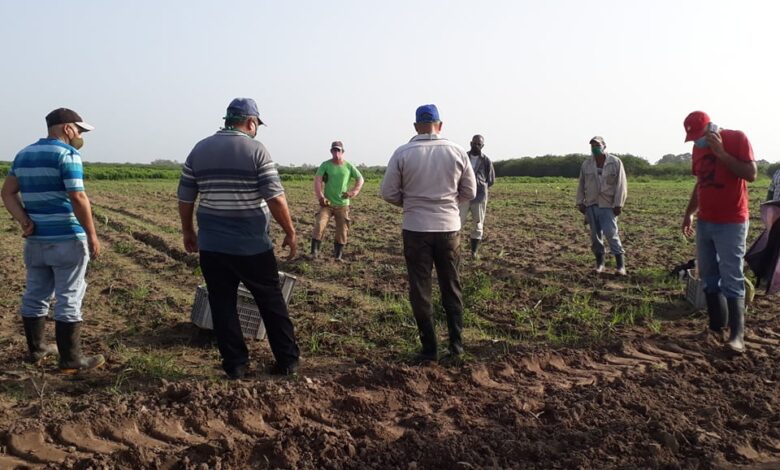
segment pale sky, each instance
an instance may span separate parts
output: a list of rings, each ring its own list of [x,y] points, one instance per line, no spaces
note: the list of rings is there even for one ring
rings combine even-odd
[[[55,107],[71,107],[97,129],[85,135],[84,160],[94,162],[147,162],[160,158],[183,161],[195,143],[220,128],[228,101],[237,96],[254,97],[267,124],[258,135],[278,164],[317,164],[329,158],[330,141],[343,140],[348,161],[384,166],[395,148],[412,138],[415,107],[427,103],[437,103],[444,123],[443,135],[465,146],[475,132],[486,136],[485,153],[497,160],[525,156],[587,152],[592,135],[603,135],[611,152],[630,153],[655,161],[664,154],[688,152],[681,121],[691,111],[702,108],[721,127],[744,130],[751,141],[757,158],[780,162],[780,62],[778,58],[780,3],[766,0],[659,0],[440,1],[216,1],[0,0],[0,50],[3,63],[0,96],[4,118],[0,140],[0,160],[12,160],[18,150],[46,134],[44,116]]]

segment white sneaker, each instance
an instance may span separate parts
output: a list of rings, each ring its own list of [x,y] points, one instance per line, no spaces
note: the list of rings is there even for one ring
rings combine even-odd
[[[603,265],[599,265],[595,268],[595,272],[598,273],[603,273],[605,269],[605,266]]]
[[[627,276],[627,272],[625,267],[621,267],[616,270],[616,274],[620,276]]]

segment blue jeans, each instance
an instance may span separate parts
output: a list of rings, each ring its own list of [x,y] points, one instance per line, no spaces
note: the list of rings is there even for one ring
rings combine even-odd
[[[22,298],[20,313],[25,317],[41,317],[47,315],[52,294],[55,296],[54,317],[56,321],[69,323],[82,321],[81,306],[87,285],[85,275],[90,256],[87,242],[83,240],[71,240],[62,242],[36,242],[26,241],[24,249],[24,261],[27,268],[27,286]]]
[[[715,294],[722,292],[726,298],[740,298],[745,296],[745,291],[743,269],[743,259],[746,248],[746,238],[748,230],[748,222],[740,223],[715,223],[698,220],[696,231],[697,259],[699,275],[705,284],[705,292]]]
[[[594,254],[601,257],[605,252],[603,240],[605,238],[609,245],[612,254],[616,255],[625,253],[618,234],[617,217],[614,213],[612,208],[601,208],[597,205],[592,205],[586,208],[586,214],[591,233],[591,247]]]

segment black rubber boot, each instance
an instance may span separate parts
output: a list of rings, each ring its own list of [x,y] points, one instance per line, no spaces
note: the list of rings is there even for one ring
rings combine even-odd
[[[471,237],[470,242],[471,255],[473,259],[478,259],[479,255],[478,254],[478,250],[481,243],[481,239],[476,239],[472,238]]]
[[[418,328],[420,332],[420,338],[422,346],[421,350],[415,357],[415,362],[423,362],[438,361],[438,349],[434,326],[432,320],[420,323],[418,320]]]
[[[730,330],[730,334],[727,345],[730,349],[741,354],[745,350],[744,335],[745,299],[743,298],[731,298],[727,299],[728,311],[728,322]]]
[[[55,329],[57,345],[59,350],[60,357],[59,366],[60,372],[68,374],[75,374],[82,370],[88,370],[96,368],[105,363],[105,358],[101,355],[82,357],[80,334],[81,322],[77,322],[69,323],[57,321]]]
[[[596,272],[600,273],[604,270],[605,264],[605,257],[603,253],[597,253],[595,254],[596,264]]]
[[[41,362],[47,356],[57,353],[57,349],[55,345],[46,343],[44,339],[45,333],[46,316],[41,317],[22,317],[29,354],[25,357],[25,361],[30,363],[37,364]]]
[[[320,249],[321,241],[322,240],[311,239],[311,250],[310,252],[311,256],[316,257],[318,254]]]
[[[723,329],[727,326],[728,312],[728,306],[725,298],[722,294],[718,293],[717,294],[705,293],[705,297],[707,306],[707,311],[709,319],[709,329],[715,332],[721,333]]]
[[[625,262],[625,258],[624,254],[615,254],[616,268],[616,273],[619,275],[625,276],[626,274]]]
[[[338,261],[342,261],[343,251],[345,245],[343,244],[335,243],[334,246],[334,259]]]

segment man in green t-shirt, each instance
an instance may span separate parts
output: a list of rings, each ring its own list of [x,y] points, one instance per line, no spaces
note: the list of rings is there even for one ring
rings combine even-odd
[[[319,202],[320,208],[315,217],[311,243],[311,256],[317,256],[325,229],[331,217],[335,217],[336,225],[336,231],[334,249],[334,259],[341,261],[344,246],[347,242],[347,237],[349,222],[349,209],[350,199],[357,196],[364,182],[363,177],[356,167],[344,159],[344,148],[341,141],[333,141],[330,151],[332,158],[322,163],[319,167],[314,179],[314,193]],[[350,180],[355,180],[353,188],[347,191]]]

